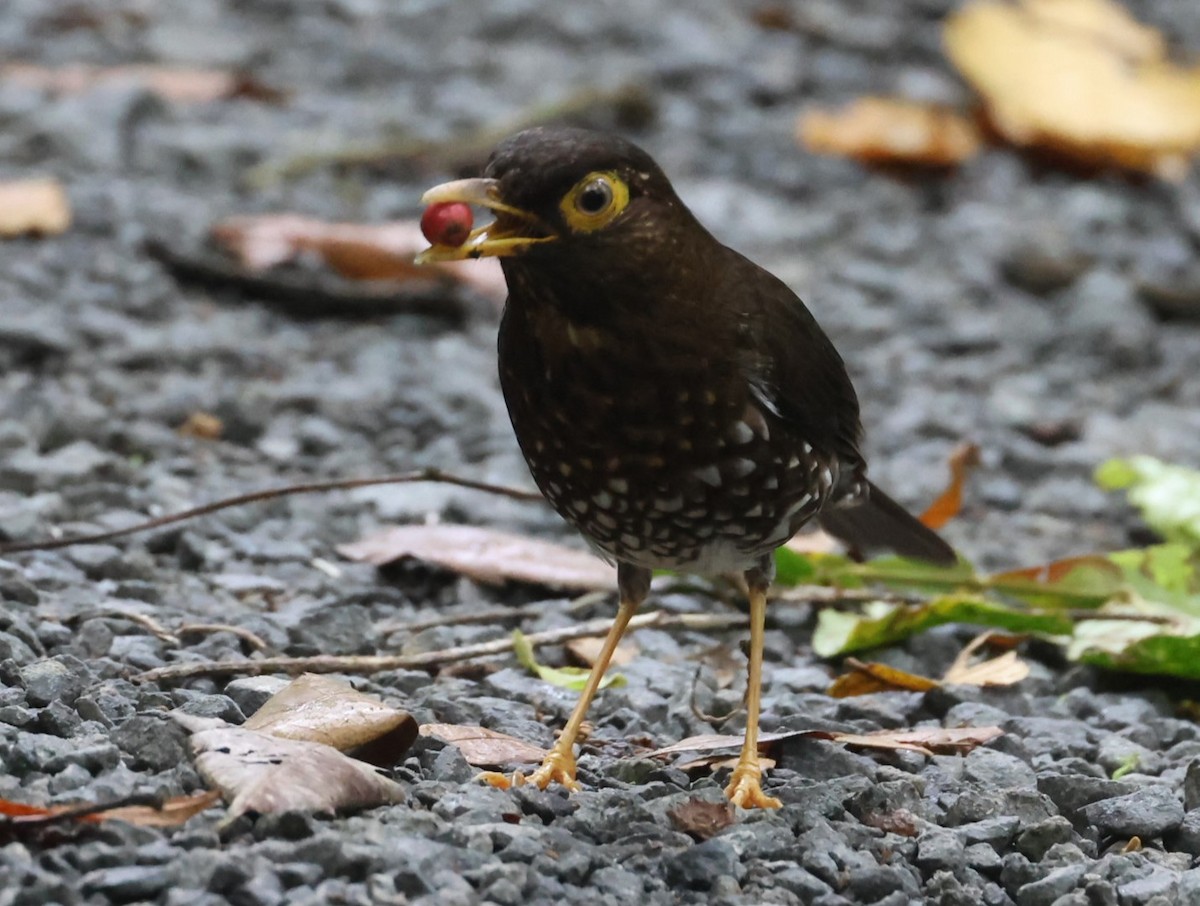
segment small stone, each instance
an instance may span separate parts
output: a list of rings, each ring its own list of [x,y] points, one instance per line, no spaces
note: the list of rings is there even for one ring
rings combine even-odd
[[[1139,904],[1152,902],[1152,898],[1160,897],[1173,904],[1179,902],[1176,898],[1179,886],[1179,874],[1158,867],[1149,874],[1143,877],[1121,883],[1116,888],[1121,903]]]
[[[986,844],[998,850],[1007,847],[1016,834],[1020,826],[1020,820],[1014,817],[998,816],[959,826],[955,830],[968,846],[981,843]]]
[[[640,899],[645,891],[641,877],[635,873],[617,866],[605,866],[594,871],[588,880],[589,887],[602,894],[609,894],[619,903],[633,903]]]
[[[964,778],[988,789],[1008,789],[1012,788],[1031,789],[1036,788],[1036,774],[1030,766],[1018,758],[988,747],[981,747],[969,752],[964,761]]]
[[[166,771],[189,759],[186,731],[173,720],[148,714],[132,716],[111,733],[113,742],[132,757],[134,768],[155,771]]]
[[[710,890],[720,877],[731,877],[736,880],[745,870],[734,849],[718,837],[689,848],[678,854],[665,860],[666,875],[669,883],[694,890]]]
[[[242,713],[248,717],[252,715],[273,695],[289,684],[289,680],[282,677],[268,676],[258,676],[234,679],[226,685],[224,692],[238,707]]]
[[[68,705],[73,705],[88,681],[88,670],[77,658],[57,657],[38,661],[21,669],[21,678],[26,690],[26,699],[33,707],[44,707],[55,700]]]
[[[1022,830],[1016,841],[1016,848],[1033,862],[1039,862],[1050,848],[1056,844],[1070,842],[1076,834],[1069,820],[1061,816],[1057,815],[1031,825]]]
[[[1125,795],[1134,791],[1135,787],[1129,784],[1102,778],[1071,774],[1046,773],[1038,776],[1038,789],[1052,799],[1064,816],[1079,825],[1087,822],[1080,812],[1086,806],[1099,801]]]
[[[125,903],[153,898],[170,884],[170,875],[166,867],[155,865],[144,866],[138,865],[129,865],[101,869],[87,873],[82,880],[82,888],[86,894],[102,894],[112,903]]]
[[[927,874],[941,870],[956,872],[964,862],[964,846],[961,837],[950,831],[938,828],[923,833],[917,840],[916,862],[923,872]]]
[[[966,865],[978,872],[986,874],[993,874],[1000,871],[1002,864],[1001,858],[993,847],[985,843],[976,843],[965,848],[963,857]]]
[[[1044,877],[1021,886],[1016,895],[1017,906],[1050,906],[1060,897],[1070,892],[1076,887],[1086,871],[1086,865],[1068,865],[1054,870]]]
[[[1084,817],[1102,833],[1109,836],[1124,837],[1138,836],[1144,840],[1149,840],[1174,830],[1181,825],[1185,810],[1173,791],[1163,785],[1145,787],[1127,795],[1101,800],[1084,807],[1081,811]]]
[[[1185,808],[1189,811],[1200,807],[1200,757],[1189,762],[1185,773],[1183,787],[1183,795]]]
[[[1185,814],[1183,820],[1172,839],[1173,846],[1193,855],[1200,855],[1200,809],[1192,809]]]

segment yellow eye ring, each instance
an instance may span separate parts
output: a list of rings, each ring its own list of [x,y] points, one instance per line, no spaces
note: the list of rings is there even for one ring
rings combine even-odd
[[[604,227],[623,211],[629,202],[629,190],[627,185],[615,172],[592,172],[579,181],[564,197],[560,205],[560,209],[567,224],[576,232],[590,232]]]

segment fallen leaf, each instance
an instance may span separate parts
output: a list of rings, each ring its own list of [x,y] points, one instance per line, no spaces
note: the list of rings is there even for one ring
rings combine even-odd
[[[360,692],[344,680],[322,675],[303,674],[272,696],[242,726],[280,738],[319,742],[343,752],[356,750],[355,757],[385,767],[396,763],[411,746],[418,734],[418,724],[407,712],[391,707],[374,697]],[[370,745],[370,757],[365,756],[360,747]]]
[[[811,730],[776,733],[759,733],[759,749],[781,741],[802,738],[820,739],[858,747],[889,750],[908,750],[929,755],[940,753],[963,753],[1003,735],[1003,731],[997,726],[945,728],[938,727],[879,731],[863,734],[818,730]],[[687,738],[671,745],[647,753],[647,757],[659,757],[687,752],[701,752],[740,748],[743,737],[714,734],[706,734]]]
[[[604,645],[604,639],[596,637],[587,637],[567,641],[564,646],[569,653],[584,666],[590,667],[594,665]],[[639,654],[639,648],[634,640],[625,640],[620,643],[614,651],[610,661],[610,666],[622,666],[628,664]]]
[[[797,137],[802,144],[815,153],[849,157],[867,164],[881,164],[940,167],[956,165],[976,155],[981,147],[980,133],[969,119],[951,109],[896,98],[864,97],[835,112],[817,109],[804,113],[797,122]]]
[[[241,97],[271,102],[283,101],[284,93],[269,87],[244,74],[211,69],[138,64],[108,67],[73,64],[55,68],[25,63],[11,63],[0,67],[0,80],[48,92],[55,95],[78,94],[115,86],[135,86],[168,101],[183,103],[201,103]]]
[[[61,234],[70,227],[71,213],[68,199],[61,183],[51,177],[5,182],[0,182],[0,238],[12,238],[28,235],[48,236]]]
[[[1039,612],[1011,607],[989,601],[978,595],[945,595],[917,605],[868,604],[861,614],[824,609],[820,611],[812,642],[814,652],[825,658],[890,644],[932,627],[949,623],[960,623],[994,627],[1015,632],[1032,632],[1066,636],[1072,633],[1076,623],[1068,616],[1057,612]]]
[[[849,671],[836,679],[827,690],[827,694],[835,698],[843,698],[888,691],[927,691],[940,685],[938,681],[879,663],[865,663],[853,658],[847,658],[846,663]]]
[[[218,791],[204,791],[195,794],[168,799],[159,805],[109,805],[85,803],[60,804],[49,807],[41,807],[0,799],[0,815],[9,818],[14,826],[34,827],[62,821],[74,821],[92,824],[112,820],[148,827],[176,827],[216,804],[221,797]]]
[[[727,800],[712,802],[697,798],[692,798],[670,809],[666,813],[676,830],[686,834],[698,842],[710,839],[722,830],[735,822],[736,810],[732,803]]]
[[[196,411],[191,413],[178,429],[178,433],[182,436],[195,438],[203,440],[219,440],[223,434],[224,426],[221,419],[211,413]]]
[[[942,682],[946,684],[985,686],[1002,686],[1011,685],[1023,680],[1029,675],[1030,669],[1029,665],[1021,659],[1015,650],[1009,650],[994,658],[973,664],[972,659],[979,649],[990,642],[994,633],[986,632],[976,637],[961,651],[943,677]]]
[[[741,735],[702,734],[686,738],[670,745],[646,753],[646,757],[659,757],[683,753],[698,753],[740,749],[745,738]],[[779,741],[803,737],[811,731],[792,731],[790,732],[759,732],[758,742],[760,751],[771,744]]]
[[[336,550],[349,559],[381,566],[408,557],[428,562],[481,583],[498,585],[513,581],[572,590],[603,590],[615,588],[616,570],[590,553],[556,544],[482,527],[459,525],[412,525],[390,527],[356,542],[339,546]]]
[[[864,734],[840,733],[824,734],[817,730],[809,734],[815,738],[827,738],[832,741],[855,747],[885,750],[905,750],[927,755],[940,754],[963,754],[1004,734],[998,726],[983,727],[940,728],[887,730]]]
[[[1145,454],[1124,459],[1110,459],[1096,469],[1095,480],[1105,490],[1125,490],[1130,502],[1137,507],[1148,524],[1169,542],[1176,542],[1200,549],[1200,470],[1167,463]]]
[[[349,757],[322,743],[280,738],[240,727],[225,726],[202,730],[193,734],[191,744],[198,772],[229,800],[228,820],[244,813],[262,814],[286,811],[333,813],[404,801],[404,789],[366,763]]]
[[[901,808],[888,812],[872,812],[865,815],[861,818],[861,822],[868,826],[876,828],[885,832],[907,837],[914,837],[919,836],[925,822],[909,810]]]
[[[219,790],[209,790],[165,800],[160,808],[149,806],[128,806],[115,808],[100,814],[106,820],[118,820],[141,826],[152,827],[173,827],[180,826],[192,817],[216,805],[222,797]]]
[[[329,268],[348,279],[366,281],[428,282],[447,278],[469,286],[492,300],[504,300],[507,288],[497,259],[445,263],[434,266],[417,266],[414,262],[416,253],[427,245],[417,221],[402,221],[379,224],[331,222],[294,214],[272,214],[233,217],[214,225],[209,232],[213,240],[238,258],[244,268],[253,272],[266,270],[294,260],[304,253],[317,255]]]
[[[980,464],[980,448],[974,443],[962,443],[955,447],[948,458],[951,476],[950,481],[944,490],[920,517],[921,522],[928,527],[935,530],[943,527],[961,511],[964,484],[971,471]]]
[[[705,770],[713,772],[726,768],[731,770],[735,768],[740,756],[725,754],[710,754],[699,758],[675,765],[678,769],[689,773],[699,770]],[[759,765],[762,770],[768,770],[776,765],[775,759],[759,754]]]
[[[434,723],[421,725],[420,734],[435,737],[458,748],[467,762],[474,766],[498,767],[510,764],[539,764],[547,754],[547,750],[505,734],[482,727]]]
[[[558,687],[580,692],[584,689],[591,670],[577,667],[556,668],[543,665],[538,662],[531,645],[521,631],[514,629],[512,635],[514,654],[521,665],[547,682]],[[618,673],[606,672],[597,688],[603,689],[612,686],[620,686],[626,683],[625,677]]]
[[[983,96],[990,122],[1005,139],[1017,145],[1042,149],[1088,166],[1117,166],[1180,180],[1186,173],[1188,157],[1200,147],[1200,68],[1183,68],[1168,61],[1163,40],[1110,0],[1021,0],[1015,3],[992,0],[974,0],[946,19],[944,38],[948,56],[967,81]]]

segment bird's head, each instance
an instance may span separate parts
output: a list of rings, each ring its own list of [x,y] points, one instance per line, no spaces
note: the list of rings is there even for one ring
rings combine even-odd
[[[685,207],[656,163],[639,147],[615,135],[576,128],[542,127],[525,130],[504,141],[492,154],[483,177],[443,183],[423,195],[424,204],[459,202],[490,208],[496,220],[474,230],[461,246],[434,246],[417,257],[419,263],[485,257],[500,257],[511,280],[515,271],[527,272],[543,278],[570,274],[587,282],[624,281],[632,274],[661,273],[666,262],[690,268],[688,243],[707,235]]]

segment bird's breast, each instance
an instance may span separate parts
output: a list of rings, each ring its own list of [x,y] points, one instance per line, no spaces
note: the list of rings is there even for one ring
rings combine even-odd
[[[535,481],[552,505],[602,553],[615,559],[655,568],[677,568],[706,573],[749,568],[765,553],[782,543],[822,505],[837,482],[837,466],[756,405],[748,385],[732,363],[718,357],[686,356],[664,344],[657,349],[652,337],[622,335],[599,327],[529,320],[523,313],[506,312],[500,335],[500,380],[516,435]]]

